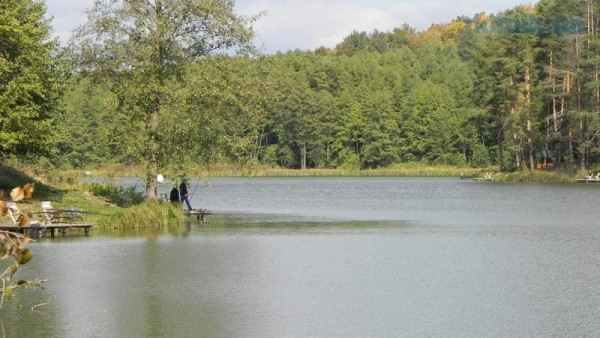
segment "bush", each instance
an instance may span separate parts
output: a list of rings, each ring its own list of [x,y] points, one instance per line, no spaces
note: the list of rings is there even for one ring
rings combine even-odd
[[[361,164],[359,159],[357,155],[355,153],[348,151],[344,148],[340,153],[338,159],[337,168],[339,169],[352,171],[353,170],[358,170],[361,168]]]
[[[447,154],[443,154],[437,158],[432,162],[435,165],[440,165],[461,166],[466,166],[466,161],[463,155],[464,154],[456,153],[445,153]]]
[[[95,183],[88,186],[88,190],[96,196],[102,197],[108,200],[108,201],[121,207],[128,207],[140,204],[145,201],[145,196],[141,193],[136,191],[134,187],[125,188],[117,186],[110,184],[99,184]]]
[[[472,150],[473,152],[470,164],[476,168],[485,168],[491,166],[492,162],[488,149],[482,144],[477,142],[473,144]]]
[[[276,145],[270,145],[265,149],[263,157],[262,162],[267,165],[274,166],[278,165],[279,160],[278,157],[278,146]]]

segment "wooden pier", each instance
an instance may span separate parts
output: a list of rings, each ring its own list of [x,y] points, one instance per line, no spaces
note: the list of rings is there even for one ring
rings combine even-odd
[[[87,237],[93,225],[88,223],[52,223],[44,225],[45,224],[35,225],[37,224],[23,226],[11,225],[0,225],[0,230],[14,232],[28,235],[31,237],[40,237],[44,232],[49,231],[52,238],[54,238],[56,233],[59,232],[64,236],[66,235],[69,230],[76,229],[82,229]]]
[[[583,179],[578,179],[577,181],[578,183],[591,184],[600,184],[600,179],[598,178],[587,178]]]
[[[197,217],[197,220],[204,224],[208,223],[207,218],[207,216],[212,215],[212,213],[206,210],[202,209],[193,209],[191,210],[186,210],[185,212],[186,216],[191,217]]]

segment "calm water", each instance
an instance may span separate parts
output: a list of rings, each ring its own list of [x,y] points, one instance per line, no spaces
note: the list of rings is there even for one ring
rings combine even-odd
[[[44,290],[26,291],[5,303],[0,322],[9,337],[413,337],[417,336],[464,337],[598,336],[600,327],[600,187],[568,185],[492,185],[452,179],[309,179],[216,179],[192,185],[194,205],[216,211],[208,228],[192,224],[187,235],[132,239],[99,237],[36,242],[31,248],[38,254],[23,276],[40,276],[49,279]],[[31,306],[48,302],[32,311]]]

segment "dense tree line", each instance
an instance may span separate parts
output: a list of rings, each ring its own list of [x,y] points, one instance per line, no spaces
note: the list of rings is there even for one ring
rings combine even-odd
[[[153,37],[141,37],[134,49],[142,58],[138,66],[107,67],[107,63],[116,61],[103,46],[85,46],[84,40],[62,52],[62,60],[68,71],[63,86],[64,94],[53,114],[63,135],[50,160],[58,164],[82,166],[104,163],[144,163],[151,151],[157,167],[198,163],[207,165],[260,163],[295,168],[317,167],[371,168],[416,161],[484,167],[497,164],[504,170],[558,167],[573,169],[595,165],[600,148],[600,6],[592,0],[542,0],[534,7],[521,6],[495,15],[481,14],[465,17],[419,32],[405,25],[389,32],[353,32],[335,47],[258,56],[248,49],[242,56],[227,51],[211,55],[210,47],[246,46],[251,35],[242,19],[230,39],[216,40],[224,45],[207,45],[188,55],[186,49],[167,49],[172,53],[162,61],[163,69],[157,69],[143,60],[154,60],[160,51],[145,47]],[[98,26],[88,25],[87,36],[99,34],[100,20]],[[116,55],[129,62],[126,48],[121,48]],[[158,103],[161,111],[148,122]],[[132,68],[143,68],[144,72],[132,73]]]

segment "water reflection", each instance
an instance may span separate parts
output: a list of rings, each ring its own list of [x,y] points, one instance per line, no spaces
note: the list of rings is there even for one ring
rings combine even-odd
[[[481,231],[446,231],[442,228],[382,227],[375,230],[361,227],[319,229],[314,227],[281,229],[250,227],[240,232],[213,230],[195,225],[189,238],[164,236],[153,239],[80,238],[72,241],[33,244],[37,255],[27,273],[40,274],[49,279],[45,290],[21,295],[21,303],[43,301],[50,304],[34,314],[27,308],[7,310],[2,318],[12,336],[76,337],[89,336],[156,337],[223,337],[308,336],[331,337],[366,336],[372,337],[407,336],[472,336],[593,335],[600,327],[596,319],[600,308],[600,288],[596,282],[600,276],[600,246],[597,238],[582,238],[576,241],[556,237],[518,236],[514,233]]]
[[[50,297],[41,290],[21,290],[12,298],[5,300],[0,317],[0,327],[2,335],[6,337],[61,337],[62,329],[54,324],[54,320],[58,315],[58,310],[54,304],[50,303],[49,299]],[[46,305],[36,307],[34,306],[46,303]]]
[[[48,300],[57,311],[44,313],[49,316],[41,325],[62,328],[67,331],[55,335],[72,337],[101,336],[113,331],[116,336],[139,337],[170,336],[174,337],[193,336],[236,336],[230,329],[229,321],[236,322],[238,313],[252,313],[256,308],[250,304],[238,303],[232,307],[232,300],[238,299],[251,290],[240,289],[237,283],[252,275],[253,263],[259,262],[252,245],[242,242],[227,244],[223,247],[213,244],[214,240],[190,242],[182,238],[162,237],[153,240],[139,239],[126,240],[84,239],[54,243],[40,243],[33,246],[38,256],[52,259],[39,259],[31,268],[49,279],[45,292],[54,295]],[[20,318],[21,322],[28,325],[37,318]]]

